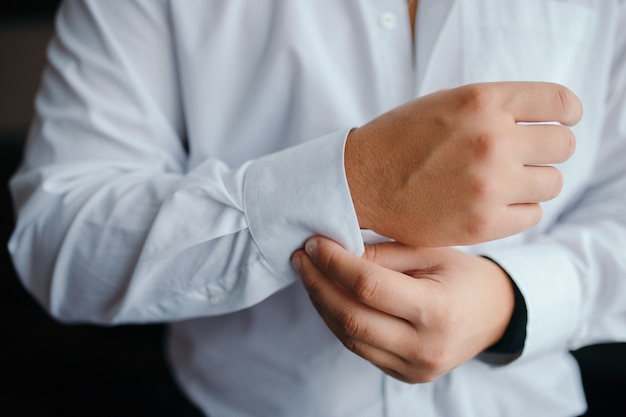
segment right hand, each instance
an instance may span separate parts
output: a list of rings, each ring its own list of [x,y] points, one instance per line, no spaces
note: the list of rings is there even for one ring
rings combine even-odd
[[[500,82],[468,85],[453,89],[443,90],[411,101],[388,112],[350,133],[347,139],[344,158],[347,179],[360,226],[401,242],[418,246],[443,246],[466,245],[497,239],[524,231],[538,223],[543,214],[539,203],[555,198],[560,192],[563,180],[560,171],[550,165],[564,162],[572,155],[575,147],[575,136],[568,127],[578,122],[582,115],[582,104],[573,92],[558,84],[533,82]],[[561,124],[518,124],[518,122],[557,122]]]
[[[315,307],[329,328],[348,349],[376,365],[386,373],[406,382],[429,382],[443,375],[477,355],[501,339],[510,321],[515,303],[513,284],[506,272],[490,260],[450,248],[416,248],[395,242],[367,245],[363,258],[352,254],[332,240],[317,236],[306,242],[305,251],[296,251],[292,258],[292,263],[300,275]]]

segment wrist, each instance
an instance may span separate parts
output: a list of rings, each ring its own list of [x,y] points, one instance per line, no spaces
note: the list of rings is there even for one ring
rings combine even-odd
[[[360,229],[373,229],[374,224],[371,212],[375,205],[368,199],[374,191],[374,186],[373,182],[367,180],[367,173],[371,168],[368,163],[363,145],[363,139],[360,128],[355,128],[349,132],[346,141],[344,151],[344,167],[347,181],[352,201],[359,225]]]
[[[526,337],[527,313],[527,307],[523,296],[518,287],[508,274],[496,263],[489,258],[484,257],[503,271],[512,289],[513,303],[511,313],[503,332],[497,341],[485,350],[485,352],[503,354],[519,354],[523,349]]]

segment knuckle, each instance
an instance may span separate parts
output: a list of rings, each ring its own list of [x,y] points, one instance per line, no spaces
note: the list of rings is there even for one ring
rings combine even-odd
[[[416,378],[414,383],[418,383],[422,384],[425,383],[429,383],[435,381],[440,375],[433,374],[427,373],[422,373]]]
[[[555,107],[560,113],[564,115],[564,122],[567,124],[573,124],[581,117],[581,109],[580,102],[571,90],[561,85],[556,85],[553,95],[553,102]]]
[[[443,306],[436,309],[428,320],[429,322],[428,326],[432,331],[433,337],[430,341],[413,350],[408,360],[413,364],[412,368],[416,371],[413,376],[419,376],[421,382],[433,380],[444,374],[454,367],[455,354],[451,346],[453,345],[454,335],[458,334],[459,330],[463,325],[464,315],[460,309]]]
[[[407,384],[416,384],[421,382],[421,374],[419,370],[409,369],[404,369],[398,370],[390,368],[381,368],[386,374],[398,380]]]
[[[484,222],[479,218],[475,219],[471,219],[466,223],[464,233],[465,231],[466,240],[465,244],[475,243],[482,240],[481,236],[485,235],[485,229]]]
[[[444,371],[449,368],[450,358],[449,353],[445,347],[441,345],[432,351],[424,364],[424,369],[427,374],[432,376],[436,375],[440,375],[446,372]]]
[[[314,261],[321,270],[327,272],[331,270],[334,263],[335,255],[331,252],[327,253],[320,248],[317,254]]]
[[[484,83],[478,83],[465,86],[462,98],[461,105],[468,110],[473,111],[482,112],[495,106],[499,99],[496,88],[495,90],[492,85]]]
[[[443,375],[445,373],[433,372],[425,370],[420,370],[405,376],[405,382],[412,384],[418,384],[429,383],[434,381]]]
[[[311,284],[305,286],[310,301],[313,306],[318,313],[323,316],[325,313],[325,309],[320,300],[320,296],[321,290],[319,289],[317,284]]]
[[[564,182],[562,172],[555,168],[553,168],[554,173],[553,188],[550,198],[551,199],[557,197],[560,193],[563,187]]]
[[[569,159],[574,153],[576,146],[576,137],[574,133],[570,128],[563,126],[553,126],[557,129],[554,135],[554,149],[552,152],[554,155],[554,163],[562,163]]]
[[[364,355],[363,343],[356,339],[352,337],[345,337],[342,341],[342,343],[346,349],[347,349],[357,355],[362,356]]]
[[[482,240],[491,235],[491,231],[493,219],[488,215],[493,212],[485,208],[489,205],[485,204],[475,203],[468,208],[465,222],[462,227],[464,234],[467,238],[469,242],[475,242]]]
[[[567,128],[566,129],[564,144],[564,157],[563,161],[568,159],[574,154],[576,147],[576,137],[574,133],[571,129]]]
[[[374,274],[368,271],[363,271],[358,274],[355,280],[353,288],[354,296],[361,301],[365,301],[373,299],[375,297],[379,287],[381,283],[380,278]]]
[[[442,348],[434,350],[427,355],[422,357],[417,364],[416,369],[410,376],[411,380],[418,383],[431,382],[440,376],[445,373],[445,369],[447,369],[447,361]]]
[[[470,199],[467,208],[470,220],[475,216],[477,210],[474,209],[474,205],[476,205],[471,202],[478,201],[482,201],[489,193],[489,186],[487,181],[483,178],[479,176],[473,176],[468,179],[466,184],[467,190],[469,194]]]
[[[361,332],[362,325],[360,316],[357,312],[350,308],[346,308],[341,312],[337,318],[337,322],[342,332],[346,337],[344,344],[358,336]]]
[[[554,93],[554,102],[557,107],[563,111],[567,111],[571,105],[572,99],[569,90],[564,87],[560,85],[556,85]]]
[[[497,146],[499,141],[495,134],[491,132],[484,132],[477,135],[470,141],[469,145],[469,149],[474,157],[479,161],[483,161],[489,159],[495,154],[497,150]]]
[[[419,371],[410,372],[405,374],[398,374],[400,375],[395,377],[406,384],[420,384],[429,382],[433,382],[427,378],[427,375]]]

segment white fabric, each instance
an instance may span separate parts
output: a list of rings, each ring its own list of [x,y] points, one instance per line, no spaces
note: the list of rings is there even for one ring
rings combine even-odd
[[[405,0],[271,0],[67,1],[61,8],[23,165],[10,183],[19,219],[9,246],[22,281],[52,315],[65,322],[118,323],[170,322],[169,349],[173,369],[183,389],[209,416],[341,416],[477,416],[575,416],[586,407],[577,367],[567,350],[602,341],[626,341],[626,3],[621,0],[456,0],[420,0],[416,39],[412,44]],[[432,383],[411,386],[393,379],[343,348],[319,319],[289,263],[290,254],[315,232],[330,236],[358,254],[364,247],[344,176],[342,154],[345,135],[352,128],[417,95],[476,81],[537,80],[562,82],[582,97],[586,116],[575,129],[579,142],[575,156],[562,167],[566,185],[558,199],[545,204],[542,223],[525,234],[466,249],[491,256],[507,269],[521,289],[528,307],[528,332],[524,353],[512,363],[497,367],[475,359]]]

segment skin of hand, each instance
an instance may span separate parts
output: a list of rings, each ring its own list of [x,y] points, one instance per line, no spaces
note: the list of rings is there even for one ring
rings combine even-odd
[[[305,249],[294,253],[292,263],[300,275],[314,305],[329,328],[349,350],[369,361],[391,376],[409,383],[431,382],[472,358],[499,340],[502,336],[510,320],[514,305],[514,291],[508,275],[495,262],[450,248],[417,248],[395,242],[368,245],[362,258],[348,252],[335,242],[324,237],[315,237],[308,240]]]
[[[429,247],[467,245],[492,240],[521,232],[537,224],[543,215],[539,203],[556,197],[560,192],[563,180],[560,171],[552,165],[564,162],[574,153],[575,136],[569,127],[579,121],[582,115],[582,104],[573,92],[559,84],[532,82],[498,82],[466,85],[458,88],[444,90],[410,101],[351,131],[346,141],[344,159],[347,180],[360,226],[406,244]]]

